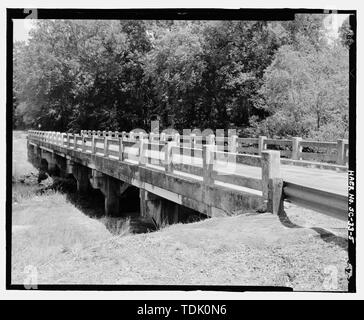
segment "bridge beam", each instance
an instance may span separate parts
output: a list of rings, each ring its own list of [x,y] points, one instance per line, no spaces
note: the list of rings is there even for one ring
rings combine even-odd
[[[105,198],[105,213],[107,216],[118,215],[120,210],[120,197],[127,189],[130,185],[129,184],[116,179],[110,176],[104,174],[96,170],[92,170],[91,176],[89,180],[93,188],[98,189],[102,192]]]

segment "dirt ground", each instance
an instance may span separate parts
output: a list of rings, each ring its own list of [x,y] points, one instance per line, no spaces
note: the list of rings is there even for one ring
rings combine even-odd
[[[50,191],[40,195],[35,192],[38,183],[25,183],[36,174],[36,170],[26,160],[26,146],[25,133],[14,131],[13,150],[12,263],[12,284],[23,284],[30,266],[36,271],[37,281],[43,284],[112,284],[223,285],[288,286],[300,291],[347,291],[347,282],[344,270],[347,262],[347,239],[346,223],[309,210],[286,204],[286,217],[277,217],[269,213],[259,214],[254,213],[222,218],[213,218],[193,223],[172,225],[155,232],[134,235],[127,232],[117,235],[110,233],[101,219],[93,219],[86,215],[69,201],[66,194]]]

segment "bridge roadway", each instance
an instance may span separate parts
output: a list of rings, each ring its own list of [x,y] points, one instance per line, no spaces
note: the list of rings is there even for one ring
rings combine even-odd
[[[301,185],[342,195],[347,195],[347,183],[348,177],[346,172],[336,172],[332,170],[328,170],[295,166],[285,165],[281,165],[281,174],[284,181],[290,182]],[[238,164],[235,173],[237,175],[247,176],[255,178],[261,178],[261,168]],[[223,169],[223,166],[219,167]]]

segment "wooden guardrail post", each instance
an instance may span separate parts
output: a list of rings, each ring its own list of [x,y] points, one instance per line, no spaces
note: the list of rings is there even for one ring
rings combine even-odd
[[[265,150],[265,140],[268,138],[265,136],[259,136],[258,141],[258,154],[260,155],[263,153],[261,152]]]
[[[302,138],[300,137],[293,137],[292,140],[292,159],[295,160],[301,160],[301,154],[302,148],[301,144]]]
[[[337,159],[336,163],[339,165],[345,165],[345,146],[346,140],[344,139],[338,139],[337,142]]]
[[[212,185],[213,183],[212,175],[214,158],[214,146],[212,145],[203,145],[202,148],[203,169],[203,180],[205,185]]]
[[[177,142],[175,141],[168,141],[164,147],[165,153],[165,157],[164,161],[165,165],[165,172],[172,172],[173,170],[172,147],[177,146]]]
[[[262,190],[264,199],[267,201],[267,210],[274,212],[273,208],[277,208],[276,199],[280,199],[281,195],[282,189],[283,182],[280,182],[281,177],[280,166],[280,152],[272,150],[266,150],[262,152],[261,156],[262,170]],[[279,187],[281,189],[279,192]]]

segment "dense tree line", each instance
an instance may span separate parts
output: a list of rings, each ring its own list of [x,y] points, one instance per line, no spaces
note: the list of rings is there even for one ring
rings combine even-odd
[[[325,35],[324,15],[297,15],[294,21],[275,22],[253,21],[159,21],[124,20],[118,21],[39,20],[32,31],[28,42],[15,42],[13,54],[14,73],[13,80],[13,125],[61,131],[87,129],[128,131],[134,128],[149,129],[151,120],[159,119],[161,129],[171,127],[180,130],[185,128],[216,129],[236,128],[241,135],[292,136],[296,135],[321,139],[334,139],[348,135],[348,56],[347,25],[341,29],[341,38],[330,42]]]

